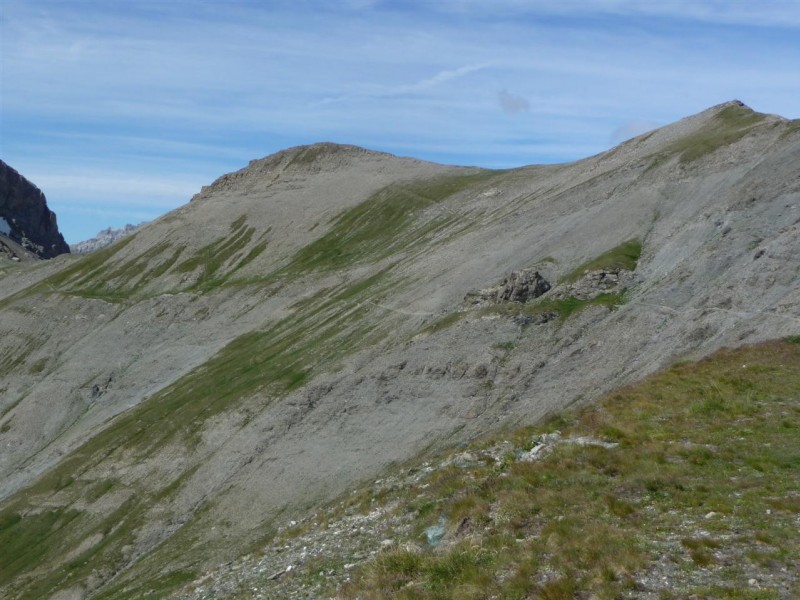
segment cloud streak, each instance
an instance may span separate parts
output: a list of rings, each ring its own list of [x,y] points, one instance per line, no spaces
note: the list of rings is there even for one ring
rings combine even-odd
[[[442,162],[502,167],[577,159],[600,151],[635,129],[635,123],[664,124],[731,98],[740,98],[759,110],[798,117],[800,38],[793,29],[800,21],[800,12],[790,2],[726,2],[722,11],[718,0],[655,3],[642,0],[542,3],[518,0],[422,2],[283,0],[266,3],[237,0],[216,3],[194,0],[111,2],[96,0],[3,0],[0,33],[2,58],[2,157],[42,187],[54,209],[94,202],[99,211],[104,196],[117,211],[147,203],[167,209],[183,203],[201,185],[256,158],[289,146],[323,140],[351,143]],[[77,220],[60,219],[71,242]],[[97,229],[120,223],[99,222]]]
[[[496,0],[489,4],[482,0],[443,0],[437,4],[439,10],[459,14],[469,14],[518,16],[522,15],[555,16],[569,18],[589,18],[597,16],[636,17],[668,19],[685,22],[696,22],[706,24],[737,25],[752,27],[800,28],[800,13],[794,0],[763,0],[759,2],[736,0],[667,0],[660,2],[649,0],[596,0],[590,3],[580,0],[565,0],[549,3],[533,3],[528,0]]]

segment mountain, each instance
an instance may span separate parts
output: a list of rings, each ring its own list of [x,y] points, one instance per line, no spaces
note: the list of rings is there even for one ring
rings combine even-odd
[[[202,573],[176,595],[185,600],[216,598],[420,598],[728,598],[735,597],[796,598],[800,592],[800,537],[796,524],[800,501],[797,491],[797,468],[800,458],[800,337],[719,351],[699,362],[685,361],[579,409],[565,411],[537,425],[497,432],[440,454],[392,468],[337,500],[286,522],[263,549]]]
[[[0,543],[16,551],[0,557],[0,595],[11,598],[139,598],[150,592],[165,595],[210,568],[263,546],[280,526],[400,464],[512,426],[532,424],[569,406],[584,404],[683,359],[799,332],[798,257],[800,124],[730,101],[576,163],[496,171],[438,165],[330,143],[287,149],[218,179],[178,209],[98,252],[0,272],[0,497]]]
[[[4,162],[0,160],[0,259],[3,255],[18,259],[30,257],[51,258],[61,254],[69,253],[69,248],[58,229],[56,215],[48,209],[45,196],[37,187]]]
[[[121,228],[114,228],[110,227],[98,232],[96,236],[87,240],[74,244],[70,244],[70,252],[77,254],[83,254],[92,252],[106,247],[120,239],[136,231],[143,223],[137,225],[127,224]]]

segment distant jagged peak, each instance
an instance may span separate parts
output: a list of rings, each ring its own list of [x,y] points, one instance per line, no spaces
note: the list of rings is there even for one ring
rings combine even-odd
[[[106,247],[118,240],[131,234],[146,223],[143,222],[136,225],[128,224],[121,228],[117,228],[109,227],[97,233],[93,238],[74,244],[69,245],[71,252],[77,254],[86,254]]]

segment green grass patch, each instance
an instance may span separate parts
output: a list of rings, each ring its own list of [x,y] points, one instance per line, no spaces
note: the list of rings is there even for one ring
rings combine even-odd
[[[31,336],[19,338],[15,340],[15,336],[9,336],[9,339],[4,340],[5,347],[0,355],[0,376],[7,375],[21,369],[21,367],[27,363],[31,356],[45,344],[46,339]],[[38,374],[41,361],[37,361],[28,370],[33,374]]]
[[[483,315],[491,315],[495,314],[513,318],[544,315],[550,313],[557,315],[560,322],[563,322],[590,306],[603,306],[611,310],[625,302],[624,292],[616,293],[601,294],[591,299],[580,299],[573,297],[569,297],[561,299],[541,299],[527,304],[508,303],[493,305],[479,309],[478,314]]]
[[[103,281],[113,266],[115,257],[136,239],[138,234],[134,233],[107,247],[85,255],[79,258],[70,266],[47,278],[34,289],[45,292],[58,289],[83,288],[91,280],[96,280],[91,288],[97,289],[97,281]]]
[[[161,242],[144,252],[126,260],[118,260],[119,253],[136,239],[135,233],[108,247],[81,257],[72,264],[33,287],[30,291],[45,293],[59,292],[86,298],[98,299],[115,303],[124,303],[129,301],[149,284],[169,270],[178,260],[184,249],[180,247],[173,248],[168,241]]]
[[[96,596],[97,600],[137,600],[143,597],[159,600],[171,597],[172,593],[187,583],[191,582],[200,574],[196,571],[183,569],[177,569],[144,582],[139,586],[131,586],[125,583],[117,584],[103,590]]]
[[[324,271],[342,268],[368,261],[376,261],[393,255],[402,250],[422,244],[449,227],[456,227],[461,219],[450,213],[433,217],[426,221],[419,221],[418,216],[423,210],[478,184],[488,181],[497,174],[490,171],[481,171],[476,173],[440,176],[425,180],[390,185],[376,193],[359,205],[344,212],[333,220],[330,230],[320,238],[300,250],[282,272],[294,274],[320,270]]]
[[[0,546],[3,550],[0,554],[0,586],[8,584],[16,577],[42,562],[56,550],[63,549],[65,545],[59,538],[60,532],[82,513],[74,510],[53,509],[36,514],[23,516],[16,512],[6,510],[0,514]]]
[[[454,311],[442,317],[430,324],[425,326],[420,333],[427,334],[432,334],[448,328],[458,322],[464,317],[469,315],[470,311]]]
[[[642,242],[638,239],[631,239],[620,244],[597,257],[583,263],[576,268],[562,279],[562,282],[572,282],[576,281],[582,277],[586,271],[605,270],[620,269],[632,271],[636,269],[642,250]]]
[[[708,124],[692,134],[679,139],[674,142],[662,153],[655,157],[649,168],[655,168],[673,156],[678,154],[680,164],[687,164],[698,160],[712,153],[721,147],[731,145],[739,141],[750,132],[754,125],[758,124],[766,118],[765,114],[755,112],[746,107],[738,106],[729,106],[719,112]]]
[[[87,491],[84,496],[87,502],[91,503],[96,501],[119,485],[119,481],[114,479],[101,479],[101,480],[94,482]]]
[[[48,358],[42,358],[37,361],[30,367],[29,372],[34,375],[40,374],[44,371],[46,367],[48,362]]]
[[[254,260],[264,252],[268,244],[265,237],[269,230],[253,243],[255,228],[246,226],[246,216],[241,216],[232,223],[229,234],[199,249],[192,256],[186,256],[186,247],[173,245],[166,240],[126,260],[119,260],[119,253],[135,240],[136,234],[128,236],[110,247],[86,255],[34,287],[33,291],[46,293],[56,291],[86,298],[99,299],[116,303],[125,303],[140,297],[149,285],[166,274],[172,272],[182,274],[197,273],[188,289],[206,291],[228,282],[231,275]]]
[[[550,299],[542,298],[526,304],[516,303],[509,303],[495,304],[472,310],[452,312],[437,320],[425,326],[419,333],[428,335],[443,331],[465,318],[472,317],[480,318],[492,315],[498,315],[508,318],[518,319],[526,317],[534,317],[546,315],[550,313],[558,318],[559,322],[563,322],[590,306],[603,306],[611,310],[626,302],[625,292],[602,294],[590,299],[580,299],[573,297],[558,299]]]
[[[197,279],[191,287],[193,289],[207,290],[218,286],[226,280],[223,274],[227,271],[231,271],[246,264],[262,253],[266,247],[266,242],[262,241],[251,248],[241,265],[235,264],[234,257],[244,251],[250,243],[255,232],[255,228],[246,226],[246,216],[241,216],[230,225],[230,234],[199,249],[192,257],[185,260],[177,265],[176,272],[185,273],[197,272]]]
[[[611,394],[594,405],[559,415],[544,425],[492,435],[466,449],[475,456],[503,442],[522,451],[534,445],[538,436],[558,426],[563,438],[582,436],[619,443],[615,448],[558,444],[539,462],[518,462],[513,456],[498,463],[479,461],[469,468],[443,467],[383,499],[399,515],[412,515],[411,539],[424,549],[424,530],[444,516],[448,534],[437,549],[407,550],[399,539],[397,547],[356,570],[340,592],[343,598],[519,598],[628,597],[644,590],[641,581],[660,581],[651,574],[673,565],[675,576],[647,591],[669,599],[719,591],[719,597],[783,597],[797,591],[784,589],[782,579],[770,574],[797,571],[800,542],[795,520],[800,508],[797,491],[800,454],[800,347],[794,342],[779,341],[719,353],[698,363],[682,364]],[[748,587],[741,570],[724,568],[719,565],[740,565],[759,582],[760,590],[726,592]],[[793,423],[790,427],[776,426],[780,421]]]

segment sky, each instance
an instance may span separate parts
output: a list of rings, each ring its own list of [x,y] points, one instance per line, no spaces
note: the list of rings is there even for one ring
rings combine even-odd
[[[323,141],[346,143],[437,162],[498,168],[571,161],[601,152],[630,137],[735,98],[759,111],[800,119],[800,3],[795,0],[130,0],[0,0],[0,158],[44,190],[67,242],[76,243],[106,227],[151,220],[183,204],[219,176],[287,147]]]

